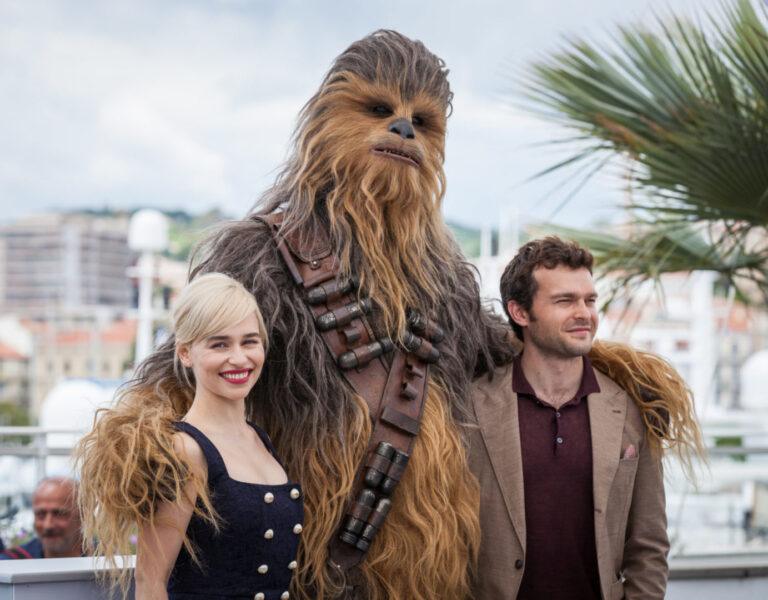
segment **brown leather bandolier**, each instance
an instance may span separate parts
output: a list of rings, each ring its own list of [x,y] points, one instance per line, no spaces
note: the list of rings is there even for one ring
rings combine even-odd
[[[420,424],[426,393],[429,365],[439,359],[439,351],[433,346],[443,338],[442,329],[416,312],[409,315],[409,330],[402,337],[402,349],[388,338],[376,339],[367,317],[372,309],[371,300],[359,298],[355,277],[341,280],[338,260],[333,255],[327,232],[319,227],[310,235],[293,232],[284,233],[281,229],[283,215],[279,213],[262,217],[270,226],[279,251],[296,285],[301,286],[319,332],[335,362],[352,388],[367,402],[373,425],[372,434],[364,462],[359,468],[344,519],[329,545],[329,559],[335,569],[345,572],[362,561],[376,533],[381,527],[391,505],[391,495],[406,468]],[[391,361],[387,361],[384,355],[392,353]]]

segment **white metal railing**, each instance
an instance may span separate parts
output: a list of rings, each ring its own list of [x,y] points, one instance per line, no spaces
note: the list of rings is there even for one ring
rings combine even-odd
[[[667,494],[673,504],[668,507],[670,522],[670,535],[676,543],[672,552],[684,556],[697,551],[706,551],[719,544],[720,538],[712,538],[715,542],[704,542],[702,536],[697,534],[695,525],[681,517],[694,514],[690,510],[693,505],[701,515],[708,510],[707,506],[695,504],[698,491],[703,499],[724,486],[750,480],[764,481],[768,476],[768,435],[760,431],[753,431],[741,437],[737,432],[721,430],[720,435],[705,435],[711,462],[705,489],[697,490],[686,484],[681,472],[674,476],[674,469],[666,470],[669,476]],[[0,457],[15,457],[23,461],[15,473],[0,473],[0,481],[8,484],[2,492],[10,515],[15,514],[10,508],[28,508],[28,499],[19,499],[19,494],[30,494],[36,482],[51,473],[59,474],[65,469],[74,444],[86,431],[81,428],[32,427],[1,426],[0,431]],[[746,533],[739,525],[737,516],[726,524],[718,524],[720,534],[734,532],[735,540],[731,546],[736,551],[743,546]],[[7,535],[15,528],[29,527],[29,515],[21,515],[10,522],[10,516],[2,517],[9,521],[2,526]],[[764,530],[759,530],[761,551],[768,545]],[[727,500],[740,511],[744,502],[738,498]],[[725,439],[741,445],[736,446],[716,445]],[[753,445],[742,445],[744,440]]]
[[[59,428],[32,426],[0,426],[0,455],[23,456],[67,456],[71,450],[73,446],[47,447],[47,434],[66,434],[79,437],[86,433],[87,429],[77,428]],[[758,437],[765,438],[765,445],[755,446],[718,446],[712,445],[711,441],[720,437],[756,437],[755,434],[744,435],[736,433],[725,436],[705,436],[708,442],[708,453],[712,456],[743,455],[751,455],[768,454],[768,434],[762,433]],[[1,439],[9,437],[19,437],[22,436],[34,438],[32,444],[24,446],[10,446],[2,444]]]
[[[63,457],[70,456],[74,443],[61,446],[48,446],[48,435],[59,435],[63,434],[74,439],[83,435],[86,431],[82,429],[25,426],[1,426],[0,431],[0,456],[13,456],[34,459],[36,480],[41,480],[47,475],[46,468],[46,458],[50,456],[58,456]],[[18,443],[6,444],[5,440],[10,437],[30,437],[30,442],[26,444]]]
[[[40,480],[46,476],[46,457],[66,457],[70,455],[76,439],[86,433],[86,429],[76,428],[60,428],[29,426],[0,426],[0,456],[12,456],[34,460],[36,480]],[[765,442],[758,445],[740,446],[718,446],[713,443],[718,437],[706,436],[709,458],[759,456],[768,455],[768,435],[762,434],[758,438],[765,438]],[[62,445],[48,445],[48,435],[62,436],[69,442]],[[25,437],[30,439],[28,443],[17,443],[7,444],[5,440],[14,437]],[[725,437],[745,437],[736,433]],[[748,435],[753,441],[756,436]]]
[[[744,554],[690,556],[670,559],[670,578],[665,599],[670,600],[751,600],[768,598],[768,553],[746,553]]]

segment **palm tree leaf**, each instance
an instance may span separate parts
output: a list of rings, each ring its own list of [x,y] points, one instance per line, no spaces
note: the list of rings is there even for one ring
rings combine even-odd
[[[713,243],[694,226],[682,227],[675,224],[664,227],[648,227],[638,230],[628,238],[607,234],[603,231],[583,230],[549,225],[539,231],[555,234],[575,241],[589,248],[596,260],[596,274],[598,278],[608,278],[612,283],[607,299],[603,304],[604,309],[619,295],[630,295],[640,286],[649,281],[658,281],[663,274],[704,270],[717,272],[722,280],[737,290],[743,298],[754,300],[756,290],[765,295],[768,290],[764,275],[768,266],[768,255],[763,251],[751,251],[747,249],[746,239],[730,238],[729,244],[723,244],[723,237]]]
[[[715,34],[706,35],[703,31],[679,19],[660,24],[662,35],[637,28],[621,27],[612,48],[606,49],[581,41],[572,42],[564,52],[545,63],[535,64],[526,83],[528,101],[536,112],[553,116],[559,122],[601,143],[587,144],[578,151],[579,160],[607,150],[626,155],[639,164],[632,185],[656,198],[655,212],[710,219],[746,219],[764,225],[768,220],[765,208],[768,183],[768,118],[764,90],[768,85],[768,37],[765,26],[747,0],[739,0],[735,8],[728,12],[725,25],[714,27]],[[571,163],[567,159],[541,173],[547,174]]]

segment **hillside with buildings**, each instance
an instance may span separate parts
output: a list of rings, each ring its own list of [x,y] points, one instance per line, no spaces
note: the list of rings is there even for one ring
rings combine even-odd
[[[105,209],[41,214],[0,227],[0,423],[36,422],[45,398],[58,382],[68,379],[123,380],[133,366],[135,349],[138,288],[136,266],[138,256],[128,245],[130,212]],[[162,324],[173,295],[186,282],[188,261],[195,244],[211,230],[231,217],[217,210],[195,215],[179,210],[165,212],[169,224],[167,249],[155,259],[155,291],[153,304],[158,324]],[[480,251],[480,231],[452,224],[451,230],[467,256],[476,258]]]
[[[136,266],[138,255],[128,247],[129,211],[92,210],[37,215],[0,228],[0,422],[5,418],[1,406],[9,406],[35,421],[46,394],[62,379],[82,378],[115,380],[123,378],[133,365],[135,343],[138,288]],[[625,340],[668,357],[686,377],[699,398],[708,397],[717,405],[738,407],[740,403],[739,370],[750,355],[765,346],[767,335],[766,313],[718,296],[712,278],[702,275],[664,277],[661,288],[649,288],[630,307],[615,302],[603,320],[602,336]],[[155,278],[153,305],[157,324],[162,324],[174,293],[186,282],[188,256],[197,241],[228,216],[216,210],[195,216],[183,211],[168,211],[169,235],[167,250],[154,258]],[[465,253],[478,268],[484,297],[497,298],[499,276],[516,249],[518,234],[486,232],[453,224],[450,229]]]

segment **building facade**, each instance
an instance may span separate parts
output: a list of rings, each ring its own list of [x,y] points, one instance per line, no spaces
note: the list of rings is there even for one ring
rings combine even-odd
[[[1,250],[0,307],[1,311],[40,317],[53,310],[77,310],[91,306],[130,307],[132,299],[131,281],[125,275],[133,257],[127,242],[128,219],[120,217],[99,217],[77,214],[45,214],[23,220],[0,229]]]
[[[29,356],[23,354],[11,346],[0,341],[0,404],[16,406],[28,412],[30,401]]]
[[[104,312],[103,317],[75,322],[62,320],[28,321],[24,323],[33,335],[34,349],[29,365],[30,381],[30,414],[37,419],[43,401],[47,395],[59,382],[69,379],[124,380],[132,365],[137,322],[133,319],[116,319]]]

